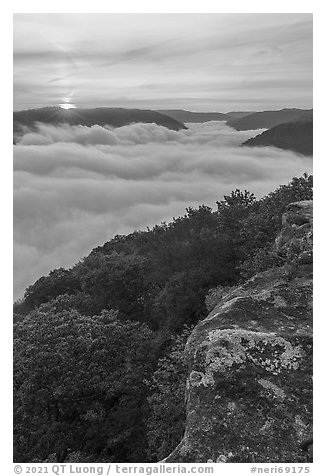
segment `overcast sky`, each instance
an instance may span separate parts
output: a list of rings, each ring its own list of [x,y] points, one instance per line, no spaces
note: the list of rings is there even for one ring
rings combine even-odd
[[[312,108],[312,14],[285,13],[277,14],[223,14],[215,13],[203,14],[116,14],[98,13],[88,14],[14,14],[14,110],[72,102],[78,107],[98,106],[153,108],[181,108],[196,111],[262,110],[289,107]]]
[[[287,107],[312,108],[312,14],[56,14],[16,14],[14,18],[14,106],[16,110],[55,105],[69,102],[77,107],[133,107],[155,109],[181,108],[196,111],[266,110]],[[70,267],[97,246],[112,238],[116,234],[126,234],[184,214],[186,207],[204,204],[214,207],[216,201],[237,188],[250,190],[260,197],[303,173],[312,171],[312,159],[282,149],[238,147],[246,140],[262,131],[237,131],[221,122],[190,125],[188,129],[176,132],[154,124],[134,124],[112,130],[101,127],[39,125],[37,131],[27,131],[14,151],[14,297],[22,297],[25,288],[41,276],[60,266]]]

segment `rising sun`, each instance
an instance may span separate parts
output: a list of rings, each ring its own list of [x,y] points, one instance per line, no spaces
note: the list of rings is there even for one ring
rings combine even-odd
[[[76,107],[74,104],[68,103],[61,103],[63,104],[59,104],[60,108],[65,109],[65,110],[77,108]]]

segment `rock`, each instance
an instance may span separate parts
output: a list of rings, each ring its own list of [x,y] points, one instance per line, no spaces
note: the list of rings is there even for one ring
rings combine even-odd
[[[275,246],[276,254],[284,259],[291,268],[296,267],[299,265],[310,265],[310,269],[312,272],[313,254],[313,208],[312,201],[303,201],[299,202],[291,203],[288,207],[282,218],[282,230],[276,241]]]
[[[305,200],[303,201],[295,202],[288,205],[286,213],[283,215],[282,220],[283,225],[290,223],[294,223],[298,225],[302,224],[307,223],[311,226],[313,225],[313,204],[312,200]]]
[[[290,279],[287,265],[257,274],[243,285],[232,289],[222,297],[209,315],[195,327],[187,343],[185,351],[189,365],[189,373],[187,383],[187,416],[185,434],[179,445],[164,461],[169,462],[206,462],[210,460],[221,462],[296,462],[307,461],[299,445],[312,434],[312,269],[308,258],[312,245],[312,202],[298,202],[289,206],[283,220],[283,228],[279,242],[279,253],[291,245],[291,239],[304,242],[304,260],[297,260]]]

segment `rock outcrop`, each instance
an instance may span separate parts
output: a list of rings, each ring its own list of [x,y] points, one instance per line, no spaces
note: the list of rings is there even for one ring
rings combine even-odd
[[[306,457],[300,448],[300,444],[312,435],[312,201],[304,201],[291,204],[283,218],[283,229],[275,244],[275,251],[284,261],[284,266],[270,269],[256,275],[241,286],[232,289],[222,297],[208,317],[196,326],[187,343],[185,350],[189,364],[186,398],[187,414],[185,434],[177,448],[166,458],[165,462],[304,462]]]

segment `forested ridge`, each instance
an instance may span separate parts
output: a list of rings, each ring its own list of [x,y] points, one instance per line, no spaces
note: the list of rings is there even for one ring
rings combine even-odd
[[[313,156],[313,121],[312,120],[281,124],[271,128],[259,135],[249,139],[243,143],[243,145],[256,147],[257,146],[272,146],[293,151],[304,155]]]
[[[19,142],[20,137],[28,130],[32,131],[36,129],[38,123],[57,125],[59,124],[80,125],[91,127],[95,125],[104,126],[121,127],[135,122],[152,123],[166,127],[169,129],[178,131],[186,128],[184,124],[164,114],[156,111],[136,109],[116,108],[101,107],[99,108],[74,108],[72,113],[59,107],[42,107],[44,108],[30,109],[19,111],[14,111],[13,116],[13,123],[14,143]]]
[[[39,461],[146,462],[157,461],[167,455],[181,439],[184,427],[184,394],[186,370],[182,350],[191,328],[207,314],[213,289],[234,286],[268,267],[284,265],[284,260],[274,253],[274,241],[281,228],[283,214],[288,204],[295,201],[312,199],[312,177],[305,174],[258,200],[248,191],[235,190],[218,202],[215,210],[204,205],[187,209],[185,215],[147,230],[116,237],[94,250],[71,269],[56,269],[27,288],[23,300],[14,304],[14,459],[18,462]]]

